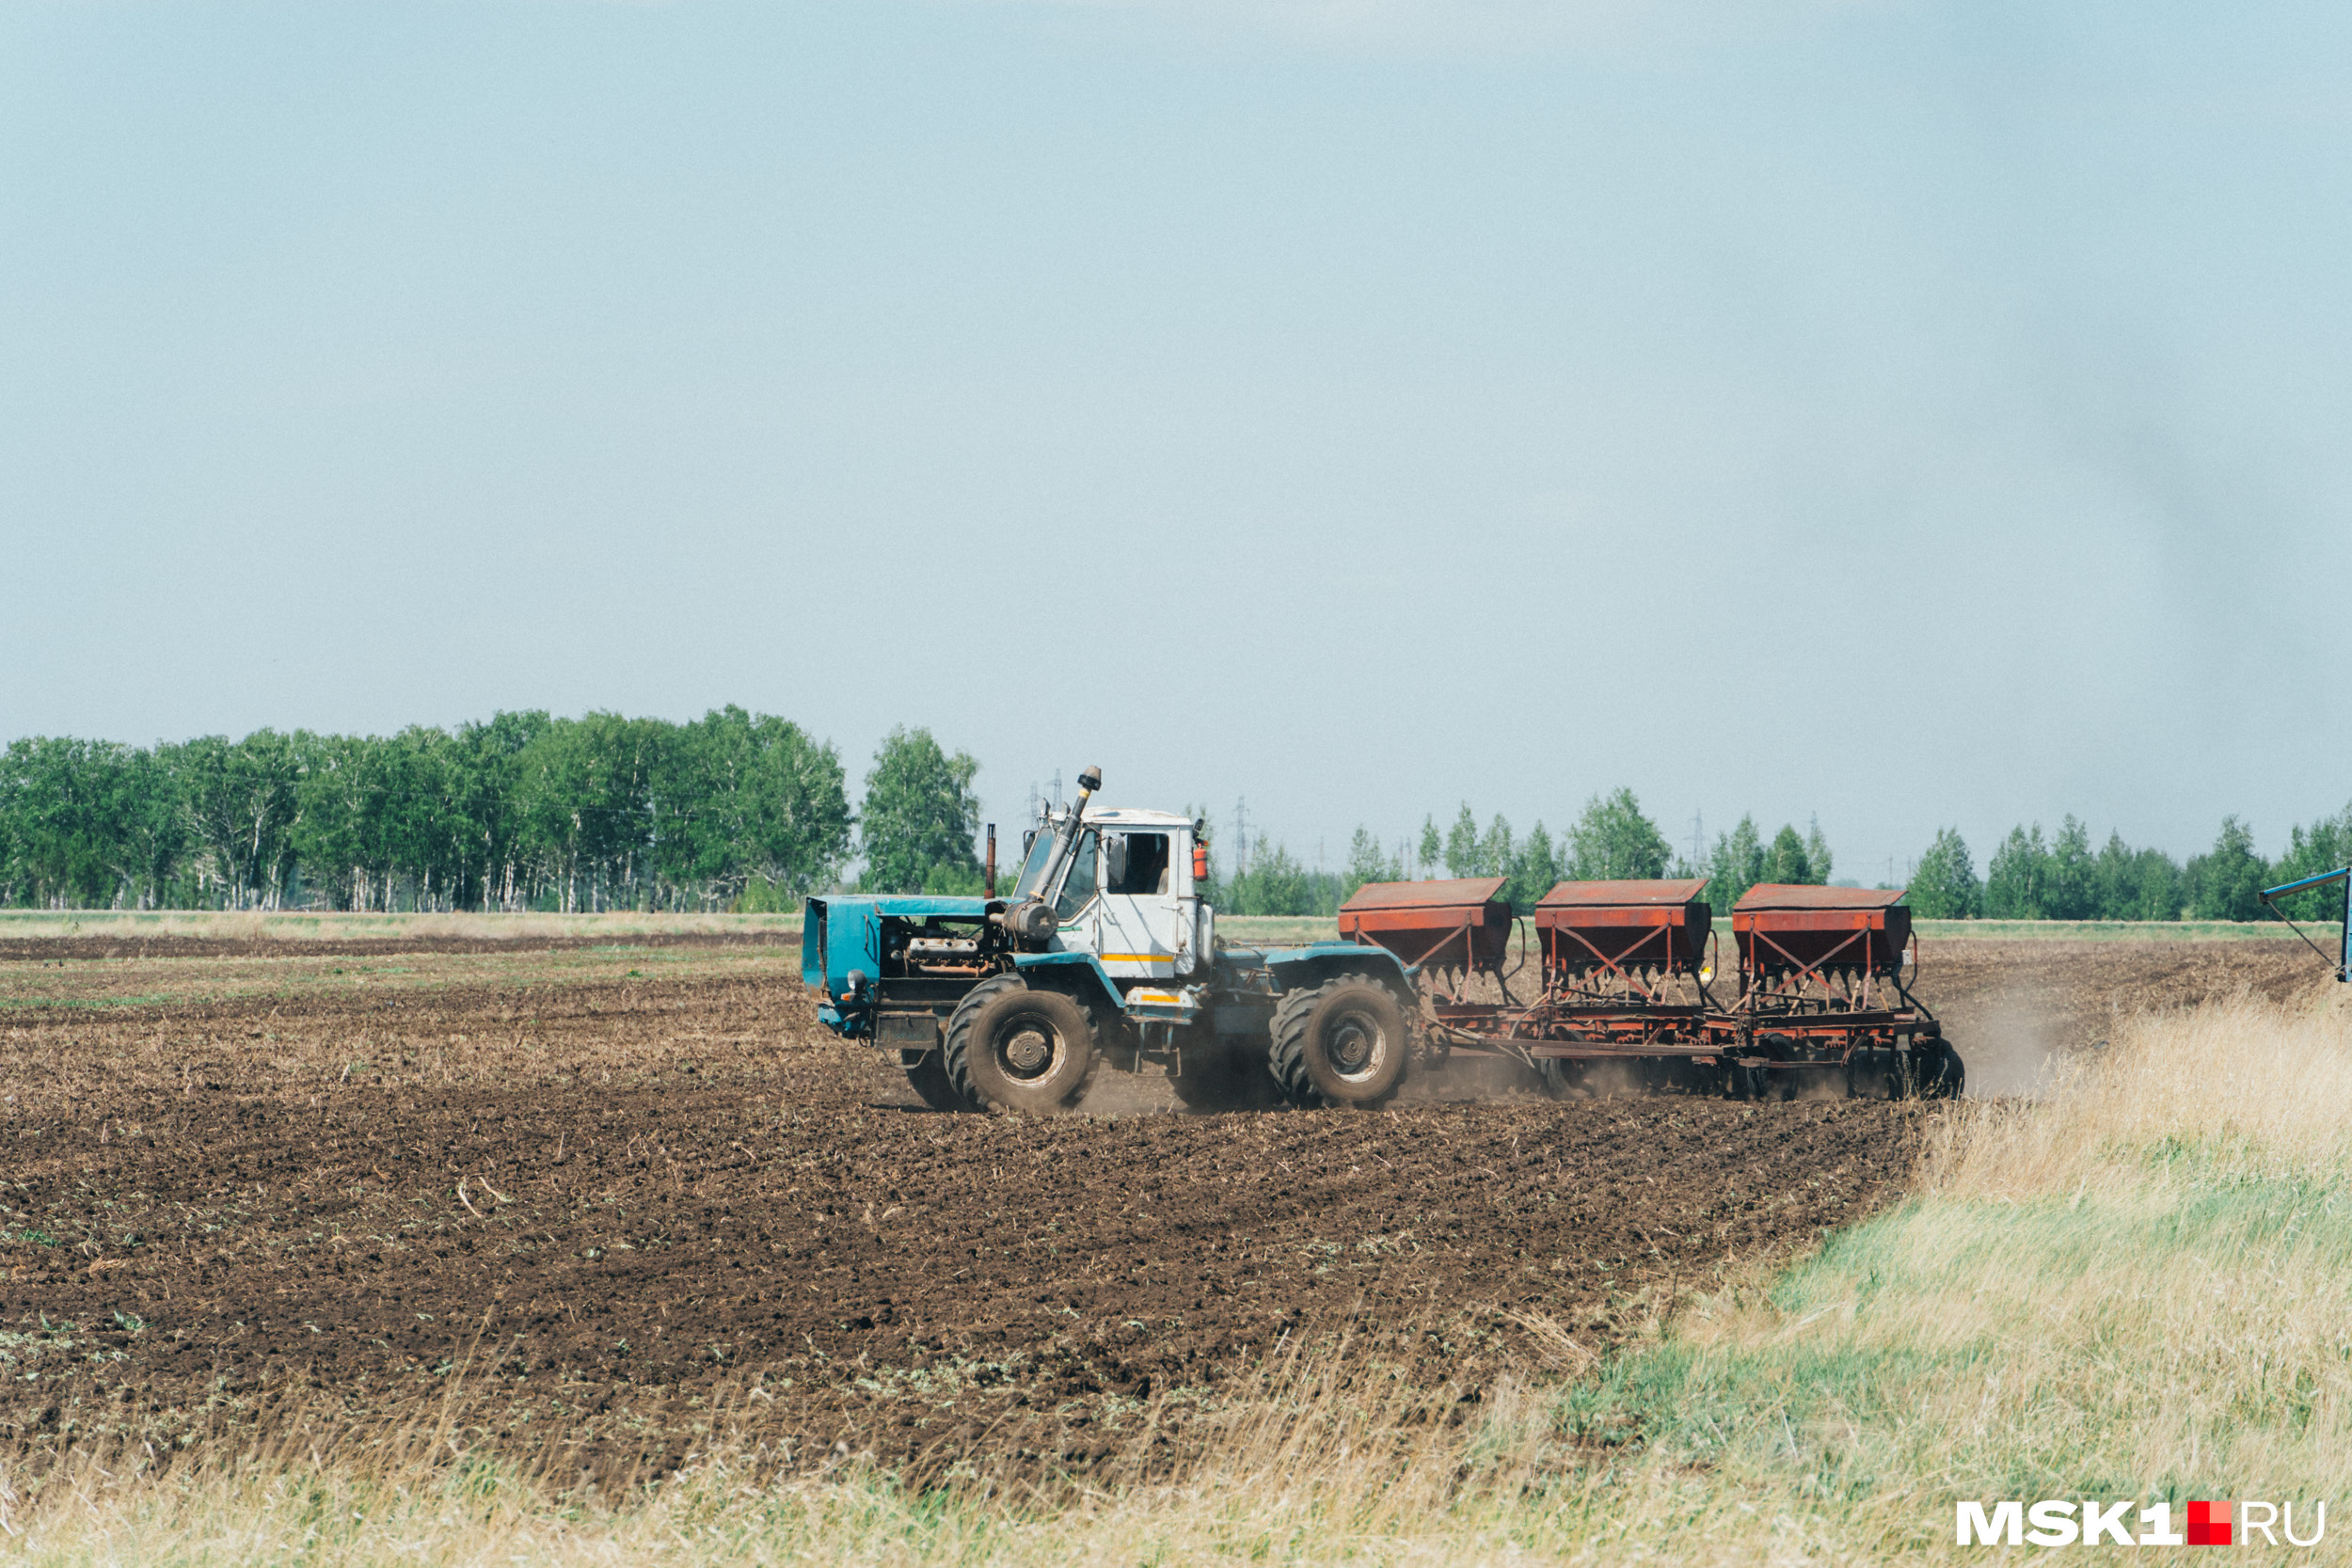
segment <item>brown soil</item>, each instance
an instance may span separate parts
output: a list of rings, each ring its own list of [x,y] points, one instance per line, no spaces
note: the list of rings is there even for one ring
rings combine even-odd
[[[124,1433],[167,1442],[304,1407],[355,1428],[432,1408],[480,1440],[609,1475],[675,1464],[706,1433],[725,1426],[793,1464],[850,1447],[928,1472],[968,1454],[1030,1470],[1086,1464],[1151,1424],[1178,1451],[1187,1417],[1256,1379],[1279,1354],[1349,1340],[1429,1386],[1476,1387],[1524,1353],[1530,1315],[1597,1350],[1672,1299],[1867,1212],[1908,1176],[1924,1110],[1878,1103],[1744,1104],[1705,1099],[1414,1105],[1391,1111],[1002,1119],[926,1113],[878,1054],[817,1029],[790,950],[703,974],[636,976],[617,945],[610,961],[412,990],[232,998],[177,1006],[19,1006],[0,1028],[0,1452]],[[1924,988],[1961,1044],[2021,1029],[2044,1046],[2090,1039],[2118,1006],[2310,983],[2285,953],[2244,943],[2138,945],[1943,943]],[[1164,1109],[1164,1085],[1107,1079],[1094,1108]],[[205,958],[122,966],[126,990],[152,987],[151,972]],[[33,974],[0,963],[0,997]]]
[[[2329,972],[2311,950],[2293,941],[2130,942],[1985,941],[1951,939],[1926,942],[1917,994],[1935,1010],[1967,1064],[1971,1096],[2031,1093],[2046,1060],[2058,1053],[2099,1047],[2110,1037],[2120,1020],[2137,1012],[2178,1008],[2247,990],[2277,1001],[2328,985]]]
[[[733,933],[660,934],[619,933],[574,937],[539,935],[503,938],[430,936],[385,938],[230,939],[168,935],[109,936],[0,941],[0,963],[217,958],[363,958],[427,954],[521,955],[543,952],[590,950],[621,946],[641,948],[781,946],[798,950],[799,935],[791,931],[752,930]]]

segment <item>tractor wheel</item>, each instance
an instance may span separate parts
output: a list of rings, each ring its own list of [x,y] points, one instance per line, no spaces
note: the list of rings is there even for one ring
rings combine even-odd
[[[1363,1109],[1375,1108],[1394,1096],[1404,1078],[1410,1045],[1404,1010],[1387,987],[1359,975],[1342,975],[1314,988],[1286,993],[1278,1003],[1273,1015],[1269,1064],[1286,1097],[1301,1105],[1333,1104]]]
[[[974,1109],[983,1109],[969,1071],[970,1025],[977,1013],[988,1002],[1011,990],[1024,989],[1025,984],[1017,974],[999,974],[977,985],[963,996],[952,1013],[945,1030],[939,1056],[951,1089]]]
[[[909,1083],[926,1105],[934,1110],[948,1112],[978,1109],[977,1102],[959,1091],[946,1069],[944,1051],[935,1049],[922,1052],[903,1067]]]
[[[1725,1061],[1724,1083],[1726,1095],[1732,1099],[1765,1101],[1792,1098],[1795,1090],[1793,1075],[1766,1066],[1743,1066],[1735,1061]],[[1790,1055],[1785,1037],[1758,1036],[1736,1045],[1731,1054],[1756,1060],[1784,1061]]]
[[[1535,1075],[1545,1094],[1552,1100],[1587,1100],[1598,1098],[1590,1077],[1589,1063],[1560,1058],[1538,1058],[1535,1063]]]
[[[1171,1092],[1182,1106],[1196,1113],[1270,1109],[1281,1102],[1281,1091],[1263,1062],[1232,1045],[1218,1043],[1184,1048],[1181,1072],[1168,1080]]]
[[[1888,1048],[1865,1046],[1853,1050],[1848,1060],[1848,1088],[1851,1099],[1895,1100],[1902,1097],[1904,1090],[1901,1068],[1896,1053]]]
[[[1756,1069],[1758,1088],[1756,1098],[1767,1101],[1789,1101],[1797,1099],[1800,1088],[1800,1077],[1795,1071],[1767,1068]],[[1780,1036],[1758,1037],[1759,1053],[1770,1057],[1776,1062],[1788,1062],[1800,1058],[1792,1039]]]
[[[985,982],[968,994],[949,1021],[946,1051],[947,1074],[975,1102],[1000,1113],[1051,1114],[1070,1107],[1081,1097],[1099,1060],[1091,1010],[1075,997],[1062,991],[1030,988],[1018,975],[1006,975]]]
[[[1915,1048],[1915,1070],[1917,1076],[1917,1094],[1926,1099],[1949,1099],[1961,1097],[1965,1085],[1964,1063],[1955,1049],[1941,1037],[1918,1041]]]

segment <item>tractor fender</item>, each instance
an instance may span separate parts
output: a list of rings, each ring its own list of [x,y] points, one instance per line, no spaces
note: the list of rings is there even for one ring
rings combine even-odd
[[[1264,954],[1264,966],[1278,993],[1316,987],[1341,974],[1360,974],[1388,986],[1409,1009],[1418,1003],[1415,971],[1391,951],[1379,946],[1335,942],[1318,943],[1303,948],[1272,951]]]
[[[1014,955],[1015,969],[1025,976],[1051,977],[1068,988],[1089,993],[1089,998],[1114,1014],[1124,1012],[1124,1000],[1096,956],[1089,952],[1070,951]]]

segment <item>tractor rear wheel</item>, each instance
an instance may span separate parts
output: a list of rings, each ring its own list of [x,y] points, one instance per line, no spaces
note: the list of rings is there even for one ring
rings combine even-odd
[[[902,1060],[909,1083],[926,1105],[936,1111],[967,1111],[978,1108],[977,1102],[959,1091],[946,1070],[944,1050],[935,1049],[922,1052],[911,1061]]]
[[[1360,975],[1343,975],[1281,996],[1273,1012],[1269,1065],[1285,1096],[1300,1105],[1334,1104],[1369,1110],[1386,1102],[1402,1085],[1410,1044],[1404,1009],[1387,987]]]
[[[968,993],[949,1021],[946,1052],[946,1074],[976,1102],[1001,1113],[1052,1114],[1069,1107],[1082,1096],[1098,1060],[1094,1022],[1086,1004],[1063,991],[1030,988],[1019,975],[1003,975],[983,983]]]

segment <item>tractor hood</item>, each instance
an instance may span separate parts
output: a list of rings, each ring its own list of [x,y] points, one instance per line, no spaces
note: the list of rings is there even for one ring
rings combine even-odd
[[[803,977],[807,986],[823,988],[836,998],[847,994],[850,971],[861,971],[870,984],[881,973],[881,921],[887,916],[917,921],[937,916],[961,916],[977,920],[984,918],[993,901],[1000,908],[1003,901],[976,896],[907,895],[832,895],[806,899],[802,940]]]

